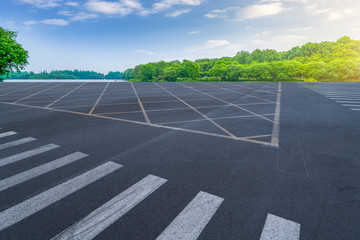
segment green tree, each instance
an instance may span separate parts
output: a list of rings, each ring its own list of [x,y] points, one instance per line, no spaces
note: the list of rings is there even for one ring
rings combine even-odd
[[[28,60],[28,52],[22,48],[20,44],[16,42],[17,33],[10,31],[4,29],[0,27],[0,80],[2,80],[2,76],[6,76],[12,71],[18,71],[23,70],[28,63],[27,58]]]

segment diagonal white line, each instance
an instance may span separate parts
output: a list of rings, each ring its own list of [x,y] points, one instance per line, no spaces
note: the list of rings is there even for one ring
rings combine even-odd
[[[0,150],[2,150],[12,147],[27,143],[33,141],[37,140],[36,139],[31,137],[29,137],[21,139],[6,143],[2,144],[0,144]]]
[[[16,135],[17,133],[12,131],[8,131],[10,132],[0,133],[0,138],[8,137],[9,136]]]
[[[260,240],[299,240],[300,238],[300,229],[301,225],[297,223],[268,213],[264,228],[263,229]]]
[[[87,82],[83,83],[72,90],[63,96],[59,98],[47,106],[45,107],[48,108],[49,108],[53,105],[59,101],[63,99],[69,95],[73,92],[77,90],[79,88],[85,85],[86,83]]]
[[[100,101],[108,87],[110,83],[110,81],[105,87],[101,94],[97,100],[88,114],[91,115],[94,111]]]
[[[39,154],[46,152],[59,147],[58,145],[53,144],[49,144],[35,149],[24,152],[14,155],[1,159],[0,160],[0,167],[9,164],[25,159]]]
[[[96,237],[100,233],[129,211],[164,184],[167,180],[151,175],[149,175],[109,201],[72,226],[53,238],[51,240],[90,240]]]
[[[138,103],[143,113],[144,117],[146,121],[146,123],[150,124],[151,123],[149,118],[142,103],[138,94],[135,88],[133,83],[131,81],[131,85],[136,96],[138,101]]]
[[[199,90],[194,88],[189,88],[192,90],[196,91],[200,93],[208,96],[223,102],[240,109],[256,116],[270,122],[274,122],[273,121],[267,118],[253,112],[237,105],[232,103],[219,98],[212,95]],[[181,83],[178,83],[181,85],[185,87],[187,87],[187,86]]]
[[[0,97],[3,96],[5,96],[13,93],[20,92],[25,90],[32,89],[32,88],[41,86],[45,84],[46,85],[49,83],[45,83],[41,84],[38,84],[40,85],[36,84],[26,88],[17,90],[3,94],[0,95]]]
[[[35,93],[23,98],[13,102],[13,103],[17,103],[32,97],[33,96],[37,95],[43,92],[56,87],[65,84],[63,83],[59,84],[58,84],[54,86],[50,87]]]
[[[30,216],[45,208],[54,203],[66,197],[79,190],[109,174],[122,167],[122,165],[112,162],[108,162],[104,164],[80,175],[71,179],[52,188],[20,203],[0,213],[0,219],[2,220],[2,224],[0,226],[0,231],[5,229]]]
[[[28,170],[12,176],[8,178],[4,179],[0,181],[0,192],[17,185],[46,173],[54,170],[71,163],[81,159],[89,155],[80,152],[76,152],[76,153],[71,154],[61,158],[53,161]]]
[[[156,240],[181,240],[179,239],[188,240],[196,240],[204,229],[222,203],[224,199],[204,192],[199,192],[196,196],[186,207],[161,234]]]
[[[244,93],[230,89],[221,87],[219,86],[215,86],[211,84],[207,83],[204,84],[206,84],[210,86],[211,86],[225,90],[231,92],[241,94],[245,96],[246,96],[262,100],[270,103],[274,103],[275,102],[259,97],[255,96],[245,93]]]
[[[207,116],[203,114],[198,110],[189,104],[185,101],[175,95],[158,84],[156,82],[155,85],[156,85],[176,98],[184,104],[190,108],[194,111],[196,112],[201,116],[205,118],[218,128],[230,136],[234,138],[237,137],[234,135],[230,132],[218,124],[210,118]]]

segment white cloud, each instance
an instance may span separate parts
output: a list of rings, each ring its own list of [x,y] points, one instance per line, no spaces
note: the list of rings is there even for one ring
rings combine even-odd
[[[270,31],[266,31],[253,35],[253,37],[258,37],[265,36],[270,34]]]
[[[195,46],[188,48],[187,52],[197,52],[214,49],[221,47],[227,46],[231,44],[229,41],[225,40],[210,40],[199,46]]]
[[[69,20],[74,22],[75,21],[83,21],[85,20],[98,18],[99,16],[95,14],[89,13],[79,12],[81,13],[78,13],[72,16]]]
[[[46,20],[36,21],[32,20],[28,21],[25,21],[24,24],[28,26],[42,23],[44,24],[51,25],[62,26],[66,26],[70,23],[66,20],[62,19],[44,19]]]
[[[216,9],[205,15],[205,17],[210,18],[220,18],[225,19],[242,21],[248,19],[254,19],[271,16],[277,15],[283,12],[291,10],[291,8],[286,8],[283,4],[279,2],[264,4],[257,4],[248,6],[243,8],[237,7],[230,7],[222,10]]]
[[[168,10],[173,9],[174,6],[197,6],[201,4],[205,0],[161,0],[161,1],[154,3],[151,8],[147,9],[144,9],[138,13],[141,15],[146,16],[146,15],[153,14]],[[167,15],[170,14],[172,13],[168,13]],[[176,12],[175,10],[173,13]]]
[[[138,0],[120,0],[116,2],[105,1],[99,0],[89,0],[85,5],[85,6],[89,11],[101,13],[111,15],[116,15],[125,16],[131,13],[135,10],[139,10],[143,8]]]
[[[62,1],[60,0],[21,0],[22,3],[33,5],[34,7],[41,8],[51,8],[58,7],[61,5],[58,3]]]
[[[179,10],[173,11],[166,14],[165,16],[167,17],[171,17],[175,18],[181,15],[191,12],[191,9],[181,9]]]
[[[200,31],[198,30],[193,30],[195,31],[191,31],[187,33],[191,35],[200,33]]]
[[[247,19],[251,19],[264,17],[276,15],[285,11],[290,10],[290,8],[286,8],[282,3],[273,3],[269,4],[255,5],[250,6],[240,9],[237,14],[237,18],[242,20]]]
[[[137,49],[139,50],[135,50],[134,53],[140,54],[151,55],[155,55],[156,53],[152,51],[148,51],[143,49]]]
[[[75,7],[79,6],[79,3],[77,3],[79,2],[69,1],[65,3],[65,5],[73,7]]]

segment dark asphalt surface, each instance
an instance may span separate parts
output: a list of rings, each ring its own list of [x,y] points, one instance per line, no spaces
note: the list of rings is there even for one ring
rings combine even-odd
[[[301,224],[300,239],[336,239],[353,240],[360,239],[360,113],[312,90],[328,86],[324,84],[281,83],[279,148],[270,144],[273,137],[273,124],[279,83],[213,83],[209,85],[201,83],[159,83],[160,87],[152,83],[133,83],[151,124],[147,123],[131,83],[112,83],[105,89],[107,83],[88,83],[80,87],[81,83],[4,83],[0,85],[0,133],[14,131],[19,134],[0,138],[0,144],[27,137],[35,137],[36,141],[5,149],[0,151],[0,159],[51,143],[58,144],[60,148],[10,164],[0,167],[1,180],[77,151],[90,155],[85,158],[32,179],[0,192],[0,208],[1,212],[34,196],[106,162],[111,161],[123,165],[123,167],[7,228],[0,232],[0,239],[50,239],[80,220],[111,199],[150,174],[166,179],[166,183],[98,235],[95,239],[156,239],[201,190],[222,198],[223,202],[197,239],[236,239],[259,240],[261,235],[268,213]],[[360,100],[360,84],[338,84],[343,88],[356,89]],[[226,135],[223,129],[235,135],[236,140]],[[94,115],[88,115],[95,104]]]

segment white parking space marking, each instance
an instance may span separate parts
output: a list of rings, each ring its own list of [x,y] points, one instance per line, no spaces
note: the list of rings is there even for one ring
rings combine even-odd
[[[122,167],[122,165],[112,162],[108,162],[104,164],[80,175],[52,188],[33,197],[6,210],[0,213],[0,218],[2,222],[0,226],[0,231],[5,229],[30,216],[54,203],[79,190],[109,174]]]
[[[13,131],[8,131],[10,132],[0,133],[0,138],[2,138],[10,136],[16,135],[17,133]]]
[[[78,86],[66,94],[56,100],[47,106],[46,108],[48,108],[55,104],[56,103],[69,95],[73,92],[75,91],[86,84],[86,82]]]
[[[0,192],[19,184],[31,179],[39,176],[46,173],[54,170],[61,167],[74,162],[88,156],[88,155],[80,152],[76,152],[76,153],[71,154],[53,161],[39,166],[23,172],[2,180],[0,182]]]
[[[34,141],[37,139],[30,137],[25,138],[21,139],[6,143],[2,144],[0,144],[0,150],[2,150],[12,147],[16,146],[30,142]]]
[[[91,240],[125,214],[156,190],[168,180],[151,175],[149,175],[137,183],[115,197],[94,211],[84,218],[52,239],[55,240],[65,240],[69,239],[74,240]]]
[[[39,154],[52,150],[59,147],[58,145],[53,144],[49,144],[32,150],[27,151],[14,155],[1,159],[0,160],[0,167],[9,164],[25,159]]]
[[[224,199],[204,192],[199,192],[196,196],[186,207],[174,220],[161,234],[156,240],[168,240],[170,239],[175,240],[179,239],[186,240],[194,240],[198,238],[201,233],[213,216],[217,210],[220,206]]]
[[[264,228],[263,229],[260,240],[299,240],[300,238],[300,229],[301,225],[297,223],[268,213]]]

